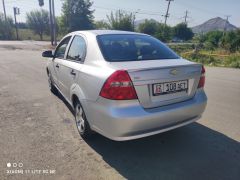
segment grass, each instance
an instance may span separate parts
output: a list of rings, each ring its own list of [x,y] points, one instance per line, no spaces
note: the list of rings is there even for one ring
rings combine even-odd
[[[219,56],[215,54],[214,55],[208,54],[201,54],[201,52],[197,53],[192,53],[184,54],[181,56],[187,59],[191,60],[195,62],[197,62],[210,66],[226,67],[239,68],[240,68],[240,54],[237,53],[231,54],[227,56],[223,56],[221,55]]]
[[[19,29],[19,39],[22,40],[33,40],[40,41],[40,36],[34,33],[33,32],[31,29]],[[49,41],[51,40],[50,35],[48,35],[44,34],[43,37],[43,41]],[[57,38],[58,41],[64,36],[60,35]],[[14,30],[14,34],[16,38],[16,33]]]
[[[208,50],[206,49],[202,49],[196,52],[194,49],[194,46],[192,45],[186,44],[188,45],[170,45],[170,49],[171,48],[184,58],[188,59],[192,61],[197,62],[210,66],[227,67],[236,68],[240,68],[240,52],[231,53],[222,49],[217,49],[213,51]]]
[[[28,29],[19,29],[19,39],[22,40],[33,40],[40,41],[40,36],[36,34],[34,34],[32,30]],[[50,36],[48,35],[43,35],[43,41],[50,41]]]

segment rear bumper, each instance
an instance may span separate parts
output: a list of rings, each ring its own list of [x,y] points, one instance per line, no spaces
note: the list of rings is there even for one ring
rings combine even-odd
[[[120,101],[116,101],[108,100],[103,98],[99,98],[97,102],[92,102],[86,101],[82,103],[84,109],[88,120],[92,129],[97,132],[103,135],[112,140],[121,141],[135,139],[152,135],[156,134],[180,127],[188,124],[198,120],[205,109],[207,102],[207,98],[203,90],[198,90],[193,98],[189,100],[182,102],[170,105],[149,109],[145,109],[139,104],[138,100]]]

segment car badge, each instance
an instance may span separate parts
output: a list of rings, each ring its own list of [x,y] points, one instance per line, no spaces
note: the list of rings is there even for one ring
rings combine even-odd
[[[176,69],[172,69],[171,71],[170,69],[170,74],[175,75],[179,74],[178,73],[178,70]]]

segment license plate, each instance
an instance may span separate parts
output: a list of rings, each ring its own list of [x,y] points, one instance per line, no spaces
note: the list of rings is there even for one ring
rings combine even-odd
[[[187,92],[188,90],[188,80],[182,80],[182,81],[166,82],[165,83],[153,84],[153,94],[154,96],[167,94],[180,92],[185,91]]]

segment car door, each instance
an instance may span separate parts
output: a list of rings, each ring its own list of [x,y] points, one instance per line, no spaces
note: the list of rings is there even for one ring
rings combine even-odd
[[[71,36],[69,36],[65,38],[60,42],[55,51],[53,60],[52,61],[52,66],[53,72],[52,74],[54,82],[60,90],[61,92],[63,88],[63,85],[59,78],[62,70],[61,69],[60,64],[61,66],[63,59],[64,61],[66,51],[68,46],[69,41],[70,43]]]
[[[86,53],[86,45],[85,41],[83,37],[79,35],[75,35],[72,39],[71,43],[70,43],[66,57],[66,59],[65,60],[61,62],[61,73],[59,77],[59,79],[62,85],[62,92],[66,98],[70,101],[71,99],[70,94],[71,96],[71,88],[74,88],[74,84],[75,84],[79,74],[80,69],[81,70]]]

